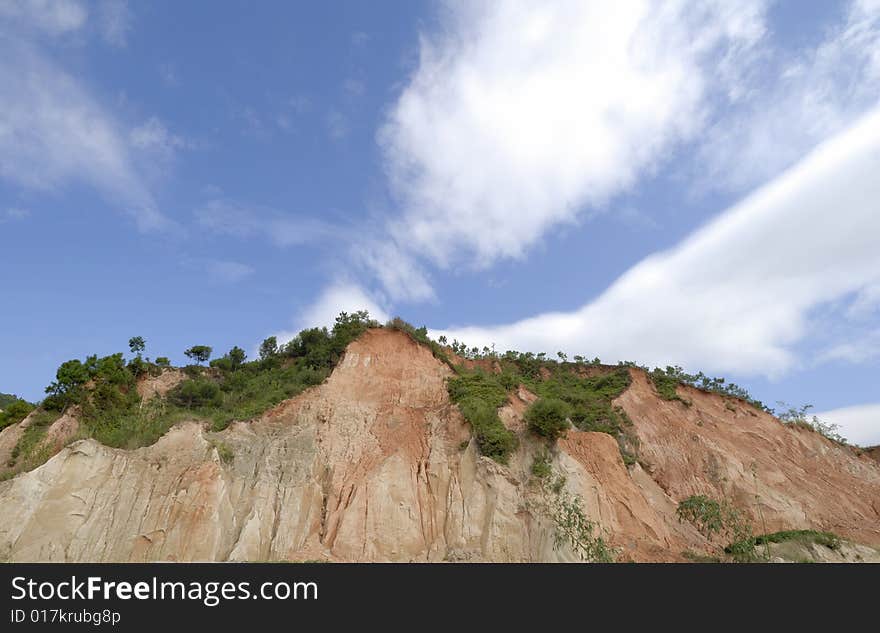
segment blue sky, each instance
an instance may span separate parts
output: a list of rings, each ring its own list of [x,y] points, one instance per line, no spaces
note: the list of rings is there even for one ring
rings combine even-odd
[[[473,344],[633,360],[652,365],[678,364],[733,379],[765,402],[809,403],[860,444],[880,443],[880,208],[880,1],[621,2],[194,3],[55,0],[0,1],[0,276],[6,305],[0,312],[0,390],[38,400],[60,361],[123,350],[132,334],[146,337],[149,354],[183,362],[182,349],[201,342],[222,351],[238,343],[251,351],[268,334],[290,335],[302,327],[329,321],[338,310],[368,307],[381,318],[394,314]]]

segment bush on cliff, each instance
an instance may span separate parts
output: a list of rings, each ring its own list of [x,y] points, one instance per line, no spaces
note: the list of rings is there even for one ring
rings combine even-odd
[[[2,411],[0,411],[0,430],[10,425],[20,422],[34,409],[33,405],[23,399],[13,396],[4,400]]]
[[[494,375],[481,371],[477,371],[448,379],[447,388],[451,399],[457,404],[463,416],[472,426],[481,453],[501,463],[507,463],[509,456],[518,446],[518,440],[515,434],[506,428],[498,415],[498,409],[506,402],[507,392]]]
[[[529,407],[525,414],[525,419],[532,431],[553,441],[562,436],[569,427],[568,417],[573,413],[570,405],[563,401],[555,398],[540,398]]]
[[[187,379],[170,391],[166,398],[143,403],[137,392],[137,379],[145,366],[158,372],[168,365],[166,357],[161,357],[161,364],[149,364],[140,357],[140,344],[131,349],[137,355],[127,364],[121,353],[104,357],[90,356],[84,361],[73,359],[62,364],[56,374],[56,380],[47,387],[43,407],[48,410],[60,411],[71,405],[81,406],[83,432],[103,443],[113,446],[133,448],[154,442],[176,422],[193,417],[211,421],[214,430],[221,430],[234,420],[247,420],[259,415],[273,406],[324,380],[341,357],[347,345],[370,327],[378,326],[365,310],[350,314],[341,312],[330,332],[325,327],[304,330],[286,345],[278,346],[276,341],[267,339],[262,347],[260,359],[248,363],[243,349],[235,346],[227,354],[211,363],[211,369],[194,366],[187,367]],[[187,349],[187,355],[200,364],[210,357],[211,348],[205,344]]]

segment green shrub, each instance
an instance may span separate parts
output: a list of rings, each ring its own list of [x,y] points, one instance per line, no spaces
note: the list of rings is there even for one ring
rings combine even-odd
[[[0,430],[8,426],[22,421],[36,407],[23,399],[12,396],[11,399],[7,399],[4,403],[3,409],[0,413]]]
[[[663,399],[670,401],[676,401],[687,402],[677,394],[677,388],[681,381],[675,374],[665,372],[658,368],[656,368],[647,374],[651,380],[659,396]]]
[[[304,330],[288,344],[261,360],[247,362],[244,350],[235,346],[223,357],[212,362],[213,372],[195,364],[185,367],[186,380],[170,391],[165,399],[157,397],[142,403],[136,389],[137,375],[145,370],[157,373],[171,364],[167,357],[159,357],[154,364],[140,359],[141,341],[133,336],[135,358],[126,364],[122,354],[67,361],[58,368],[55,381],[46,389],[47,395],[42,404],[43,408],[57,413],[73,403],[82,407],[82,432],[107,445],[125,448],[135,448],[153,443],[174,424],[183,420],[197,418],[211,421],[213,430],[222,430],[234,420],[247,420],[323,381],[341,357],[347,345],[368,328],[379,325],[364,311],[351,314],[341,313],[330,333],[325,327]],[[199,364],[210,358],[211,347],[204,345],[190,348],[187,355]],[[37,426],[27,437],[37,433]],[[17,452],[27,448],[27,441]]]
[[[734,544],[728,547],[735,560],[742,561],[751,560],[754,556],[754,548],[751,523],[739,510],[727,502],[716,500],[704,495],[694,495],[687,498],[678,504],[677,513],[679,521],[690,521],[709,541],[718,536],[725,536],[733,540]]]
[[[735,559],[748,560],[756,557],[755,553],[758,546],[774,543],[779,543],[793,541],[821,545],[833,550],[839,549],[841,542],[840,537],[833,533],[813,530],[786,530],[747,538],[736,541],[725,547],[725,552],[732,555]]]
[[[553,403],[544,415],[542,403],[533,413],[534,421],[529,422],[535,432],[555,440],[564,430],[562,422],[568,417],[580,430],[605,432],[618,437],[631,422],[623,410],[611,404],[632,382],[627,368],[619,368],[588,377],[579,375],[569,366],[549,362],[533,355],[509,352],[497,359],[502,368],[500,373],[489,373],[479,368],[467,369],[460,365],[455,367],[458,375],[448,380],[448,388],[451,399],[458,404],[466,418],[471,421],[463,404],[468,400],[476,400],[496,410],[507,401],[508,393],[522,384],[541,399]],[[565,416],[560,420],[558,415],[552,418],[554,411]]]
[[[203,368],[200,366],[191,364],[183,367],[183,371],[186,376],[191,379],[195,379],[201,376],[203,372]]]
[[[149,371],[149,363],[143,360],[140,356],[136,356],[136,357],[130,360],[128,364],[128,368],[131,373],[135,376],[139,376]]]
[[[824,437],[840,445],[846,445],[848,440],[839,433],[839,425],[825,422],[814,415],[808,418],[807,412],[814,407],[808,404],[800,407],[793,407],[781,401],[777,404],[785,409],[777,414],[778,419],[784,424],[796,426],[803,429],[819,433]]]
[[[597,534],[597,525],[587,517],[582,507],[583,501],[580,496],[568,492],[565,488],[566,479],[563,475],[554,475],[547,462],[548,472],[541,478],[543,494],[543,499],[538,508],[554,523],[554,550],[567,545],[583,560],[589,562],[613,562],[616,556],[616,551],[608,545],[601,534]]]
[[[233,365],[232,361],[228,356],[224,356],[210,361],[209,366],[213,368],[219,369],[222,371],[233,371]]]
[[[552,473],[552,468],[550,456],[545,450],[543,452],[535,456],[531,468],[531,474],[538,479],[543,480],[549,477]]]
[[[614,562],[614,552],[607,544],[602,536],[595,535],[596,527],[594,523],[588,519],[582,509],[580,497],[563,494],[552,504],[553,519],[556,525],[555,543],[557,547],[567,543],[583,560],[590,562]]]
[[[234,453],[231,447],[226,443],[219,441],[212,441],[211,444],[212,448],[217,451],[218,456],[223,463],[228,464],[232,463],[234,460]]]
[[[92,373],[89,366],[76,359],[63,362],[56,372],[56,380],[47,387],[45,391],[49,396],[44,403],[44,408],[60,410],[69,405],[81,401],[84,386],[89,380]]]
[[[507,463],[509,457],[518,446],[518,440],[515,434],[504,426],[497,413],[497,409],[479,400],[469,399],[459,403],[460,410],[465,418],[472,426],[481,454],[487,456],[500,463]]]
[[[49,451],[52,447],[40,447],[48,429],[60,416],[59,412],[53,411],[38,410],[32,417],[26,429],[25,428],[11,452],[11,463],[7,466],[18,466],[22,469],[29,469],[41,465],[50,457]]]
[[[220,389],[217,384],[209,380],[199,379],[190,379],[182,382],[169,392],[168,399],[173,403],[177,405],[188,409],[213,406],[214,407],[222,405],[222,394]]]
[[[459,403],[465,400],[477,400],[495,409],[504,405],[507,400],[507,391],[501,384],[497,376],[478,369],[472,372],[463,374],[448,379],[447,388],[453,402]]]
[[[681,400],[685,405],[690,405],[690,402],[678,396],[674,388],[679,384],[685,384],[704,391],[738,399],[758,409],[773,414],[773,410],[751,396],[747,390],[732,382],[727,382],[723,377],[710,377],[701,372],[694,374],[688,374],[680,366],[668,366],[664,369],[656,368],[651,371],[643,367],[653,382],[660,396],[669,400]]]
[[[495,376],[481,371],[475,371],[448,379],[447,387],[450,397],[457,404],[463,416],[472,426],[481,453],[501,463],[507,463],[509,456],[518,447],[518,440],[515,434],[504,426],[496,411],[507,401],[507,392],[500,384]]]
[[[692,495],[679,503],[676,511],[679,521],[688,521],[694,524],[701,533],[708,538],[728,530],[728,521],[734,516],[732,508],[727,504],[716,500],[704,495]]]
[[[0,409],[5,409],[14,402],[19,399],[17,396],[12,394],[0,393]]]
[[[540,396],[562,400],[571,406],[570,419],[577,428],[584,431],[605,432],[615,436],[627,421],[613,405],[613,400],[622,394],[631,384],[631,377],[627,368],[620,368],[597,376],[582,377],[564,368],[558,368],[548,378],[528,385]]]
[[[562,400],[555,398],[539,398],[526,410],[525,419],[530,429],[537,434],[554,441],[564,434],[569,427],[568,419],[572,412],[572,407]]]

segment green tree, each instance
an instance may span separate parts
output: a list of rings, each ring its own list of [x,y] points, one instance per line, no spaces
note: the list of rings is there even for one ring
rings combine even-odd
[[[274,336],[270,336],[261,343],[259,351],[260,357],[263,360],[276,356],[278,353],[278,349],[277,338]]]
[[[14,399],[5,403],[2,410],[0,410],[0,429],[23,420],[35,407],[23,399],[12,396]]]
[[[181,383],[169,393],[169,398],[172,403],[187,408],[191,408],[211,406],[220,406],[222,403],[222,393],[218,385],[210,381],[201,379],[187,380]]]
[[[170,365],[170,359],[167,357],[162,356],[164,357],[157,357],[155,360],[155,364],[162,367],[169,367]]]
[[[203,345],[195,345],[184,352],[186,356],[192,359],[198,364],[205,362],[210,358],[212,351],[212,347]]]
[[[89,381],[91,374],[89,367],[76,358],[62,363],[56,372],[56,380],[46,387],[45,392],[50,396],[45,403],[47,408],[62,409],[69,404],[78,401],[83,386]]]
[[[139,336],[136,336],[129,339],[129,347],[132,353],[140,357],[142,353],[145,349],[145,341],[143,337]]]
[[[531,405],[525,414],[525,419],[532,431],[551,440],[556,440],[568,429],[569,425],[568,419],[572,414],[571,406],[562,400],[554,398],[540,398]]]
[[[228,356],[231,362],[233,370],[237,368],[243,364],[247,357],[245,352],[241,347],[235,346],[228,352]]]

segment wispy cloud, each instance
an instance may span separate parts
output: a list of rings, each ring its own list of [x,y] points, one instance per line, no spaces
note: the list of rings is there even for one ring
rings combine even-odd
[[[338,110],[330,110],[326,116],[326,125],[330,138],[335,141],[341,141],[347,137],[350,129],[350,124],[347,116]]]
[[[351,256],[358,268],[366,271],[371,277],[379,282],[383,291],[393,300],[414,302],[435,299],[435,293],[425,271],[411,255],[391,241],[362,234],[351,246]]]
[[[755,71],[744,86],[744,93],[728,111],[709,126],[698,149],[699,157],[693,168],[702,189],[741,190],[763,182],[794,162],[822,140],[839,131],[880,102],[880,3],[872,0],[861,0],[852,3],[842,24],[830,29],[824,39],[814,48],[803,48],[795,52],[766,49],[760,59],[760,72]]]
[[[19,221],[25,219],[31,215],[29,210],[17,207],[8,207],[0,212],[0,224],[7,222]]]
[[[170,62],[164,62],[159,65],[158,68],[159,75],[165,85],[169,87],[176,87],[180,82],[180,77],[176,65]]]
[[[418,68],[397,102],[379,136],[394,189],[403,208],[402,216],[389,221],[389,231],[400,248],[443,267],[461,264],[486,266],[499,259],[520,257],[552,227],[579,220],[585,207],[600,208],[613,196],[625,191],[701,128],[709,99],[727,96],[741,77],[734,71],[764,34],[762,2],[688,4],[627,0],[611,3],[592,2],[452,4],[449,23],[436,35],[423,36]]]
[[[363,96],[366,90],[366,85],[365,80],[353,78],[347,78],[343,83],[343,90],[349,97],[356,98]]]
[[[192,143],[180,136],[173,133],[156,117],[152,117],[132,129],[129,134],[131,143],[136,149],[154,152],[164,159],[171,159],[177,150],[192,147]]]
[[[252,275],[255,271],[254,267],[234,261],[220,260],[207,260],[205,263],[205,268],[211,279],[216,283],[231,284],[237,283]]]
[[[369,34],[363,31],[357,31],[352,34],[351,39],[352,45],[356,47],[362,47],[366,45],[370,42],[371,38]]]
[[[807,336],[810,310],[880,283],[880,249],[876,248],[880,225],[877,202],[880,192],[880,109],[821,146],[782,176],[758,190],[668,252],[649,257],[624,274],[596,300],[573,312],[543,314],[504,326],[452,328],[445,334],[479,345],[495,343],[499,349],[518,348],[540,351],[561,349],[609,360],[634,360],[661,365],[672,363],[714,371],[777,375],[798,365],[794,346]],[[837,356],[842,357],[855,348],[839,348]]]
[[[840,425],[842,434],[851,442],[861,446],[868,446],[880,444],[880,403],[872,403],[819,412],[815,414],[821,421]]]
[[[850,363],[862,363],[880,358],[880,328],[854,334],[850,333],[847,340],[834,345],[820,353],[818,358],[819,362],[836,361],[844,361]]]
[[[215,199],[195,210],[196,221],[203,227],[217,234],[247,239],[254,238],[266,239],[280,247],[299,245],[315,241],[332,235],[343,236],[343,231],[339,228],[305,216],[291,214],[256,205],[247,205],[228,199]]]
[[[99,25],[104,39],[113,46],[122,47],[126,45],[129,32],[132,26],[133,16],[127,0],[103,0],[98,8]]]
[[[88,13],[78,2],[54,2],[28,3],[13,2],[0,5],[0,101],[0,177],[24,188],[54,190],[73,183],[86,183],[99,191],[114,205],[134,218],[140,228],[146,230],[168,227],[172,224],[159,210],[150,189],[136,168],[125,127],[91,93],[85,84],[68,73],[35,41],[23,36],[22,23],[56,36],[75,31],[84,25]]]
[[[77,30],[84,25],[88,17],[88,13],[83,3],[76,0],[6,0],[0,4],[0,19],[4,19],[14,23],[17,29],[36,29],[52,35],[58,35]]]

